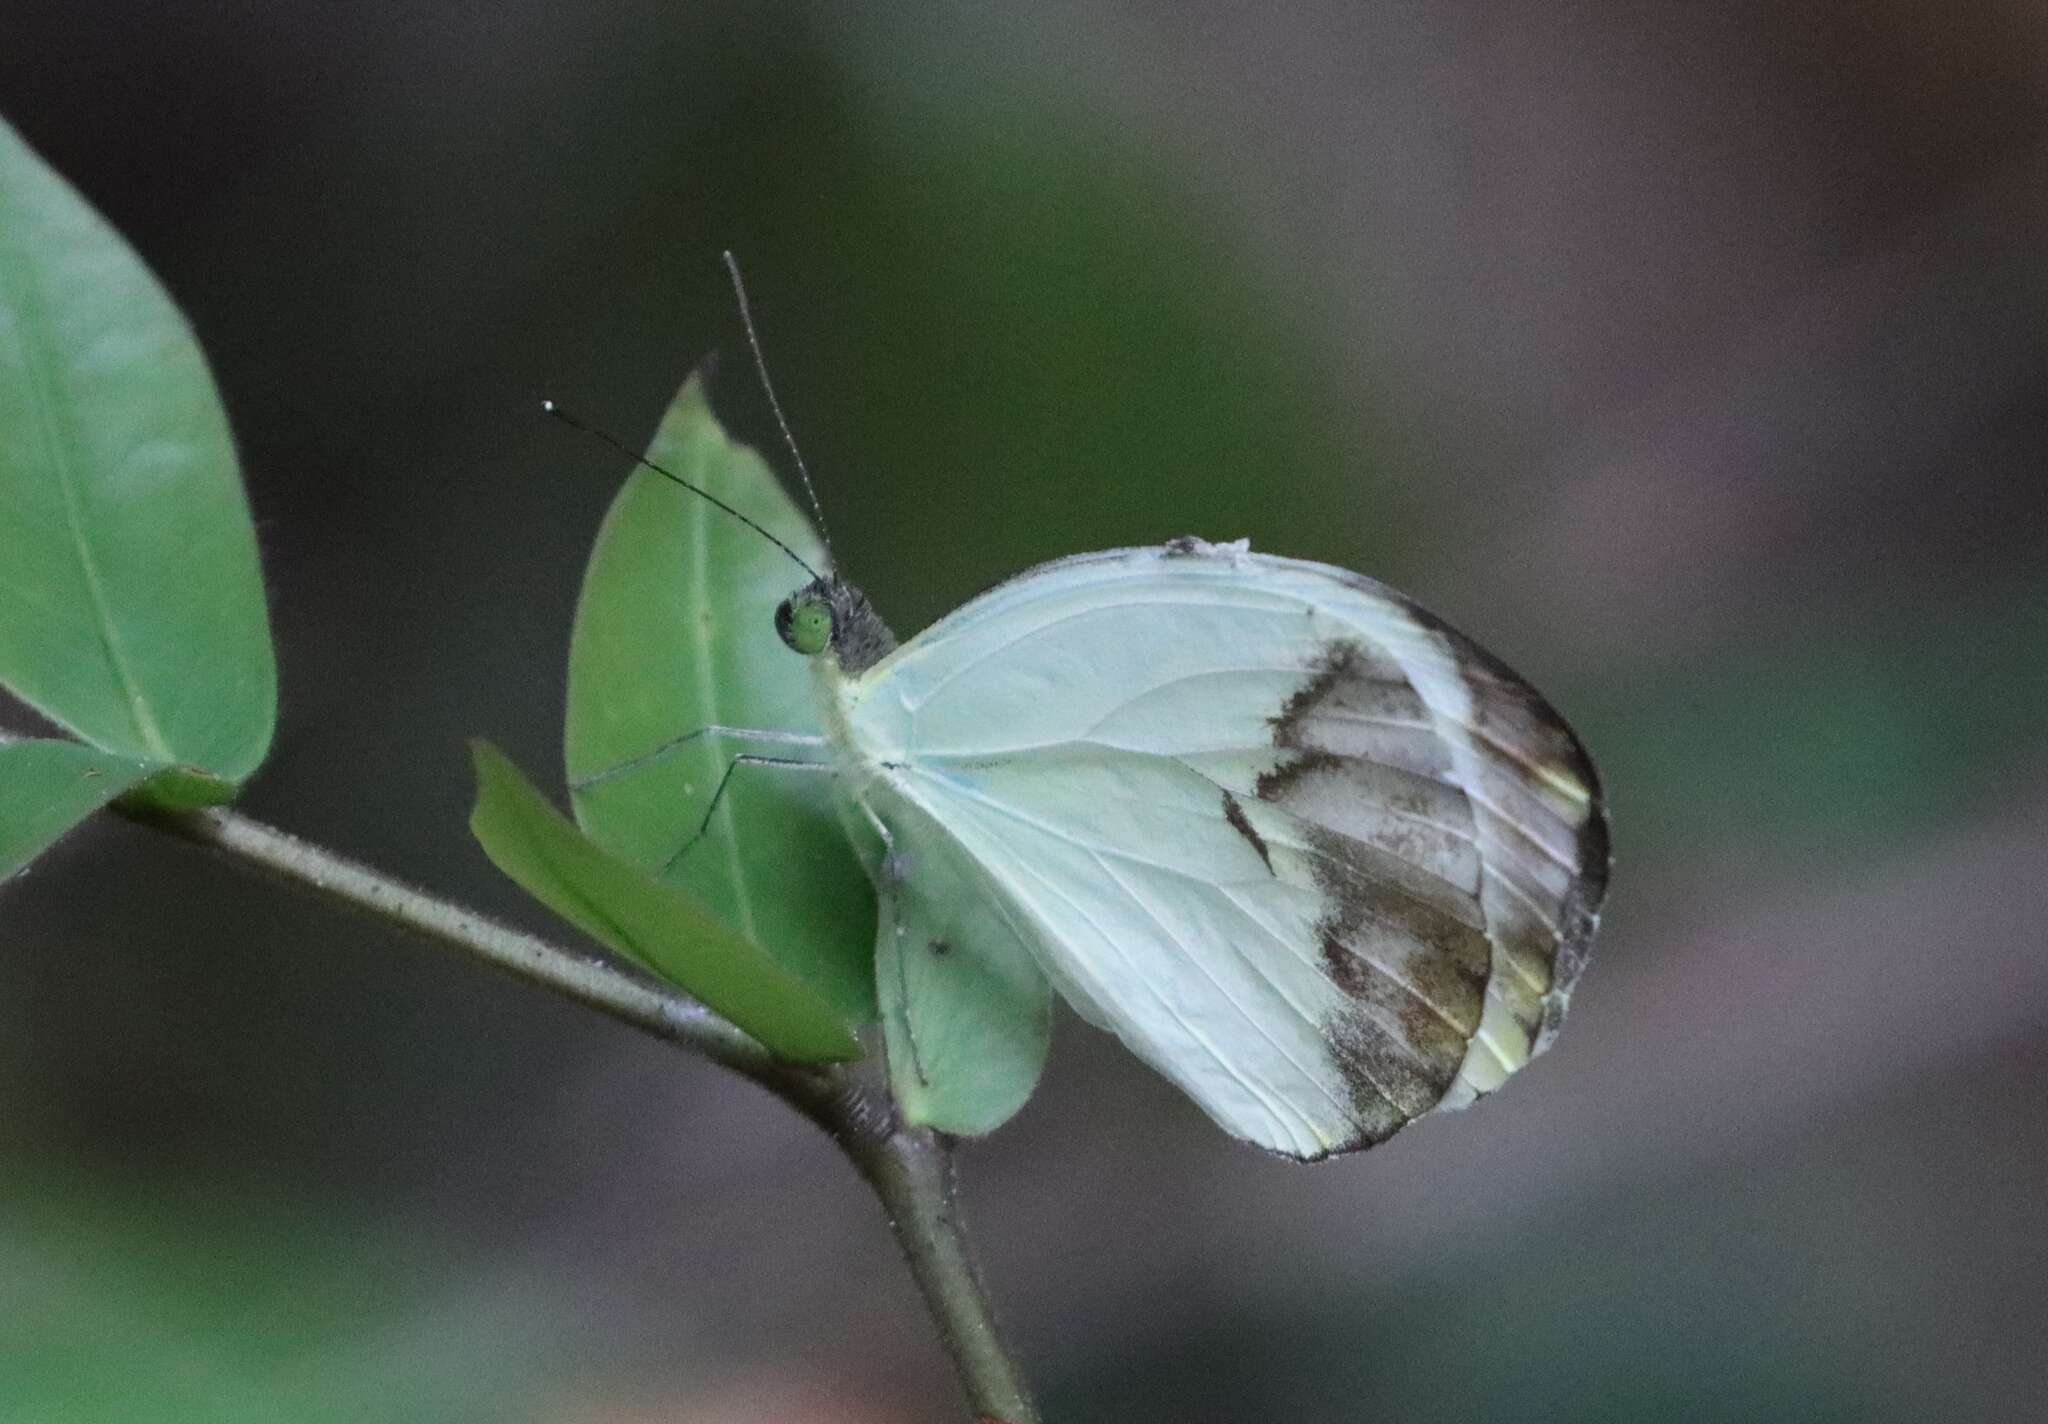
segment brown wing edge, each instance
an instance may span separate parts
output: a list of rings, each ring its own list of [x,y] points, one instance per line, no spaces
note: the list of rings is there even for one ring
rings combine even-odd
[[[1545,697],[1494,653],[1403,594],[1369,577],[1339,568],[1297,560],[1281,560],[1298,568],[1310,568],[1399,609],[1417,628],[1442,640],[1473,693],[1474,721],[1483,739],[1500,755],[1525,765],[1533,776],[1547,770],[1563,774],[1586,788],[1585,820],[1573,833],[1570,882],[1556,913],[1553,950],[1548,956],[1551,983],[1541,998],[1542,1014],[1529,1048],[1530,1059],[1546,1050],[1561,1028],[1571,992],[1588,962],[1610,876],[1611,850],[1605,793],[1596,767],[1574,729]],[[1397,1108],[1390,1112],[1360,1110],[1357,1134],[1323,1152],[1289,1158],[1305,1162],[1374,1147],[1434,1110]],[[1276,774],[1299,773],[1304,767],[1293,765]]]
[[[1588,789],[1587,819],[1576,833],[1577,866],[1558,916],[1556,953],[1552,964],[1552,984],[1544,996],[1544,1016],[1531,1050],[1532,1057],[1544,1051],[1560,1031],[1570,995],[1589,959],[1609,883],[1612,854],[1606,798],[1598,770],[1576,732],[1550,702],[1500,658],[1451,625],[1399,593],[1361,575],[1347,575],[1369,591],[1397,601],[1416,622],[1446,640],[1478,696],[1474,700],[1481,731],[1508,745],[1525,749],[1536,764],[1564,771]]]

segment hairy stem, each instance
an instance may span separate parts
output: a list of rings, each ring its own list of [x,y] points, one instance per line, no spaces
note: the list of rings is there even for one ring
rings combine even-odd
[[[729,1068],[768,1089],[827,1132],[853,1162],[881,1202],[978,1420],[1001,1424],[1040,1424],[1019,1372],[998,1338],[989,1301],[972,1260],[960,1219],[950,1143],[930,1131],[905,1127],[858,1077],[842,1069],[801,1067],[777,1060],[747,1034],[693,999],[613,964],[575,952],[488,918],[232,810],[220,808],[181,812],[122,805],[121,815],[231,857],[433,940]]]
[[[494,967],[578,1001],[651,1034],[690,1049],[749,1076],[758,1077],[775,1061],[749,1036],[691,998],[598,959],[580,955],[405,884],[368,867],[234,811],[216,808],[185,813],[122,807],[125,816],[187,840],[221,850],[257,868],[463,952]]]
[[[990,1302],[971,1253],[959,1207],[951,1142],[930,1130],[900,1126],[880,1139],[849,1151],[881,1201],[978,1419],[987,1424],[1039,1424],[1040,1418],[1017,1365],[999,1336]]]

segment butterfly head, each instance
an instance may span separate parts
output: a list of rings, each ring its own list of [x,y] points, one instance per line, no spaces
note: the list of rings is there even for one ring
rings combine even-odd
[[[782,602],[775,614],[775,628],[782,641],[792,650],[808,658],[830,653],[845,673],[858,675],[895,649],[895,639],[859,589],[833,574],[814,579]]]
[[[830,646],[834,621],[830,603],[819,586],[822,580],[806,587],[782,602],[775,615],[776,631],[784,643],[795,652],[808,657],[822,653]]]

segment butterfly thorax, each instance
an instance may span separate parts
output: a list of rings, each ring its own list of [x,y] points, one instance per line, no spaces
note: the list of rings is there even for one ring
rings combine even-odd
[[[895,638],[860,591],[836,575],[819,577],[790,595],[778,608],[775,617],[776,632],[790,649],[809,658],[825,732],[839,755],[847,787],[863,787],[879,769],[859,756],[851,723],[851,702],[857,680],[896,648]]]

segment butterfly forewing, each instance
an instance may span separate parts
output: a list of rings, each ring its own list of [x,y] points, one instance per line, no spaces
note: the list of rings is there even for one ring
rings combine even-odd
[[[881,770],[863,793],[885,818],[908,807],[973,860],[1009,925],[1080,1012],[1118,1035],[1235,1134],[1293,1157],[1314,1157],[1378,1142],[1421,1113],[1487,1092],[1541,1048],[1558,1021],[1605,883],[1605,831],[1591,767],[1561,719],[1513,674],[1390,590],[1342,570],[1186,540],[1158,549],[1081,556],[1028,572],[964,607],[855,680],[849,723],[860,757]]]

